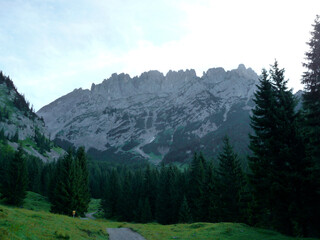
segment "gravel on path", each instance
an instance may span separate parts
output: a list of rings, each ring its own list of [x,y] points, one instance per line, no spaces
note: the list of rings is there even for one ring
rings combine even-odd
[[[92,219],[92,220],[96,219],[93,215],[97,212],[93,212],[91,213],[85,213],[85,217],[80,217],[80,219],[85,220],[87,220]]]
[[[109,240],[147,240],[139,234],[135,232],[128,228],[107,228],[107,231],[109,235]]]

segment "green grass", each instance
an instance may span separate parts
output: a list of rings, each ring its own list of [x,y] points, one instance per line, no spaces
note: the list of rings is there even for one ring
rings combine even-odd
[[[37,148],[35,143],[32,139],[28,138],[24,139],[26,140],[19,141],[25,149],[30,150],[28,151],[33,151],[35,150],[32,150]]]
[[[23,207],[26,209],[37,211],[41,211],[48,212],[50,211],[50,204],[47,199],[47,198],[39,194],[32,192],[27,192],[27,195],[24,201],[24,203]]]
[[[26,209],[16,208],[5,206],[0,204],[0,239],[83,239],[108,239],[106,228],[128,227],[144,236],[148,240],[167,240],[172,239],[195,240],[295,240],[305,240],[308,238],[294,238],[285,236],[273,231],[257,228],[250,227],[244,224],[238,223],[203,223],[162,225],[155,223],[143,224],[139,224],[111,221],[102,219],[96,220],[83,220],[56,214],[48,213],[50,206],[46,198],[36,193],[28,192],[27,197],[25,201],[24,208],[34,209],[38,211],[33,211]],[[92,199],[90,203],[88,211],[94,212],[100,209],[100,199]]]
[[[273,231],[262,229],[250,227],[244,224],[236,223],[202,223],[184,224],[166,225],[162,225],[154,223],[146,224],[113,223],[109,223],[109,225],[113,225],[115,227],[128,227],[139,233],[149,240],[167,240],[172,239],[195,240],[291,240],[298,239],[300,240],[308,238],[294,238],[285,236]]]
[[[0,205],[0,239],[35,239],[33,240],[47,239],[108,239],[106,231],[106,224],[98,221],[83,220],[45,212],[37,212],[25,209],[12,208],[6,206]]]
[[[89,213],[92,212],[98,211],[100,209],[100,205],[101,199],[94,199],[92,198],[89,204],[88,211]]]
[[[54,146],[52,149],[54,151],[62,155],[64,152],[64,150],[62,148]]]
[[[89,204],[88,213],[96,212],[93,216],[100,219],[104,217],[104,213],[101,207],[101,199],[91,199],[90,203]]]
[[[153,163],[158,163],[162,160],[162,156],[161,155],[157,155],[152,152],[148,154],[150,158],[149,161],[151,161]]]

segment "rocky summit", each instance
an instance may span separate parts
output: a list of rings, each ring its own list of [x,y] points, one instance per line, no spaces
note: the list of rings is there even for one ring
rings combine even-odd
[[[97,85],[93,84],[90,90],[77,89],[40,109],[37,114],[43,117],[51,136],[59,143],[64,145],[85,146],[89,154],[97,159],[123,162],[147,159],[153,163],[178,161],[183,162],[189,160],[195,151],[201,151],[208,157],[213,157],[218,153],[222,139],[225,135],[229,136],[236,150],[241,154],[247,152],[249,125],[249,114],[254,105],[252,99],[258,80],[258,76],[251,68],[247,68],[242,64],[236,69],[227,72],[222,68],[213,68],[203,73],[203,77],[197,77],[195,70],[177,71],[170,71],[165,75],[157,71],[151,71],[143,73],[138,77],[131,78],[128,74],[114,74],[108,79]]]

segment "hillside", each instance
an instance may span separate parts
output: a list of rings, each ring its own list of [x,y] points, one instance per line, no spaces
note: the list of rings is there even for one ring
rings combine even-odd
[[[108,79],[97,85],[92,84],[91,90],[77,89],[42,108],[37,113],[43,117],[51,134],[57,143],[67,146],[73,145],[77,147],[84,145],[90,155],[97,159],[119,161],[136,161],[146,159],[154,163],[165,162],[184,162],[190,159],[195,151],[202,151],[206,156],[211,157],[215,156],[221,147],[221,140],[225,135],[229,135],[236,150],[241,154],[247,153],[249,126],[249,113],[253,106],[252,98],[259,76],[250,68],[246,68],[242,64],[236,69],[227,72],[222,68],[213,68],[204,73],[202,77],[198,77],[194,70],[178,71],[170,71],[165,75],[157,71],[150,71],[133,78],[126,74],[114,74]]]
[[[33,108],[23,95],[19,93],[11,79],[0,72],[0,138],[5,140],[13,149],[17,149],[19,143],[23,145],[24,150],[30,155],[32,155],[46,162],[58,158],[64,151],[60,148],[56,147],[50,140],[50,136],[45,129],[45,124],[42,118],[41,118],[34,112]]]

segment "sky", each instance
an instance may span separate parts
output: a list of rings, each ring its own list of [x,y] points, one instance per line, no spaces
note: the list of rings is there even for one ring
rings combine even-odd
[[[20,93],[24,94],[36,110],[77,88],[90,89],[92,83],[98,84],[110,77],[112,73],[128,73],[132,77],[150,70],[159,70],[165,74],[170,70],[195,69],[198,76],[202,76],[203,72],[214,67],[222,67],[227,70],[235,69],[241,63],[260,74],[263,68],[268,68],[277,59],[281,68],[285,68],[289,87],[296,91],[303,88],[300,82],[303,71],[302,63],[305,59],[304,53],[309,50],[307,45],[316,15],[320,13],[320,0],[314,0],[190,0],[16,0],[0,0],[0,71],[12,78]]]

